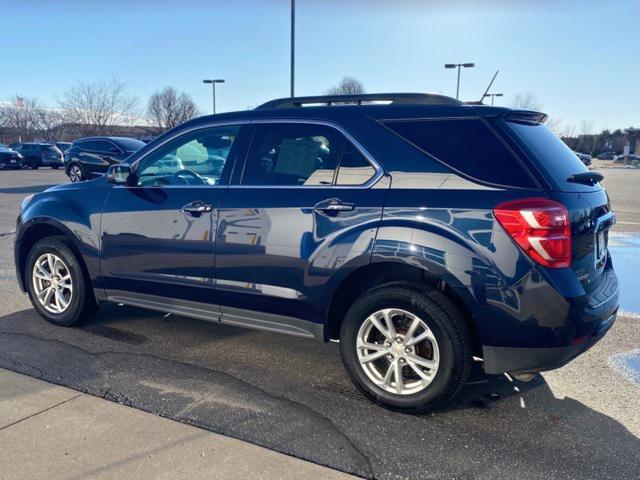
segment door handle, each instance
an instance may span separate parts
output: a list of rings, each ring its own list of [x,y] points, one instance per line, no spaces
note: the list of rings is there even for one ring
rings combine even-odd
[[[187,204],[182,207],[181,210],[184,213],[191,216],[199,216],[204,213],[210,213],[212,210],[212,205],[206,204],[201,201],[195,201]]]
[[[347,203],[343,202],[339,199],[334,198],[320,202],[314,206],[314,210],[330,215],[336,215],[342,212],[352,211],[355,209],[355,205],[352,203]]]

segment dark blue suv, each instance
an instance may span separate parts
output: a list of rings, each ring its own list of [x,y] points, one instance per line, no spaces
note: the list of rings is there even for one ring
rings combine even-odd
[[[222,323],[328,341],[337,339],[348,374],[360,390],[373,401],[397,410],[423,412],[445,404],[468,379],[474,356],[489,374],[508,372],[523,380],[535,372],[560,367],[597,342],[613,324],[618,307],[618,283],[607,247],[608,231],[616,220],[598,172],[592,172],[543,125],[545,114],[463,103],[450,98],[424,93],[294,98],[272,101],[254,110],[193,119],[157,138],[100,178],[89,182],[61,185],[25,199],[19,216],[14,254],[20,284],[41,316],[55,324],[68,327],[91,316],[102,302],[115,302]]]

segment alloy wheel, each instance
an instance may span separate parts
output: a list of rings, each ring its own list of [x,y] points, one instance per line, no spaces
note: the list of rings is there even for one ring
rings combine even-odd
[[[32,279],[35,295],[41,305],[49,312],[56,314],[60,314],[67,310],[71,301],[73,294],[73,288],[70,270],[60,257],[51,253],[44,253],[35,261],[32,273]]]
[[[432,331],[421,318],[405,310],[392,308],[388,308],[374,312],[362,324],[357,335],[357,354],[360,365],[369,379],[380,388],[391,393],[401,395],[409,395],[421,392],[431,384],[437,374],[440,358],[438,344]]]
[[[78,182],[82,180],[82,171],[80,167],[75,164],[70,167],[69,171],[69,175],[71,182]]]

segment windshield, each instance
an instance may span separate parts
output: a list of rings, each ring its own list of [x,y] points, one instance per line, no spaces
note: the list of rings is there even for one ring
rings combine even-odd
[[[130,138],[121,138],[113,140],[125,151],[134,152],[145,146],[145,143],[139,140]]]
[[[560,189],[572,191],[585,189],[585,185],[580,186],[566,181],[572,175],[588,171],[586,166],[566,144],[545,126],[541,124],[532,124],[507,121],[509,127],[530,153],[536,162],[550,177],[550,181]],[[590,190],[594,187],[586,187]]]

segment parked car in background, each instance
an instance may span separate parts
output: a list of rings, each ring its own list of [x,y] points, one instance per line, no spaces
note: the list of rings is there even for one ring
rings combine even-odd
[[[63,155],[60,149],[55,144],[42,142],[43,143],[27,142],[15,144],[17,146],[11,147],[23,156],[23,165],[33,169],[37,169],[40,167],[46,166],[57,169],[63,166]]]
[[[17,169],[22,168],[22,163],[23,159],[22,155],[18,152],[0,143],[0,168],[4,169],[9,168]]]
[[[55,144],[63,153],[67,151],[72,145],[72,143],[70,142],[55,142]]]
[[[613,160],[615,156],[615,153],[610,151],[608,152],[604,152],[598,155],[597,158],[601,160]]]
[[[57,326],[70,326],[91,318],[100,303],[114,302],[221,323],[327,341],[338,340],[344,364],[354,384],[372,401],[400,411],[427,412],[447,403],[468,380],[476,358],[488,375],[508,372],[525,381],[536,372],[558,368],[593,346],[613,326],[618,309],[618,282],[606,242],[616,219],[598,172],[591,171],[544,125],[545,113],[468,104],[441,95],[391,94],[277,99],[254,110],[201,117],[174,128],[92,182],[66,183],[24,199],[16,226],[15,255],[17,278],[38,314]],[[289,358],[287,367],[300,370],[300,359]],[[387,105],[365,104],[385,100]]]
[[[577,152],[574,152],[578,158],[582,161],[585,166],[590,166],[592,162],[592,158],[591,155],[586,154]]]
[[[620,155],[616,155],[613,160],[618,163],[623,163],[635,161],[640,161],[640,155],[634,154],[622,154]]]
[[[66,173],[72,182],[76,182],[92,178],[105,173],[111,165],[119,163],[144,146],[144,142],[136,139],[124,137],[88,137],[75,141],[65,153],[64,160]]]

